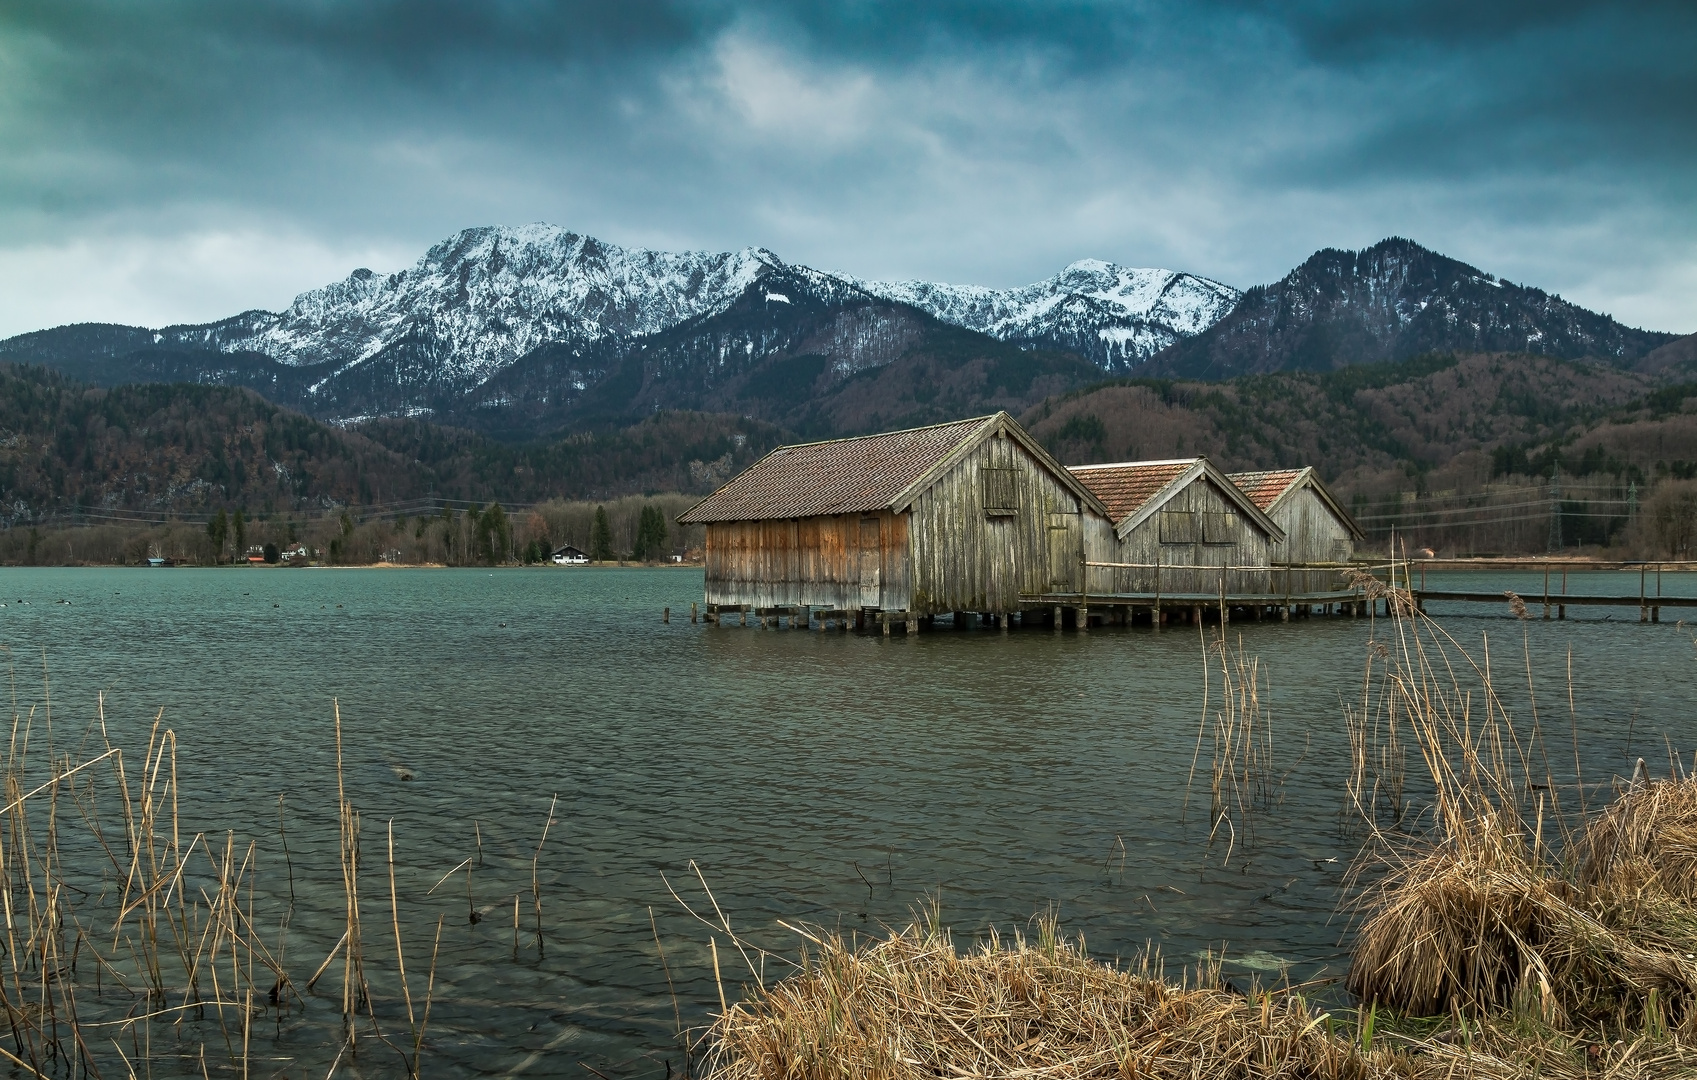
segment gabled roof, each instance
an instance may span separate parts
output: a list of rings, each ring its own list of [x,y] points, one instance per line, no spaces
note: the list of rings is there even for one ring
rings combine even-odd
[[[1320,480],[1312,466],[1299,469],[1275,470],[1229,474],[1229,478],[1258,506],[1270,515],[1290,495],[1305,487],[1312,489],[1338,520],[1346,526],[1357,540],[1365,540],[1365,533]]]
[[[1146,521],[1180,491],[1196,480],[1206,478],[1258,528],[1274,540],[1283,540],[1285,533],[1267,515],[1205,457],[1069,467],[1071,471],[1108,506],[1110,520],[1114,522],[1116,534],[1122,539]]]
[[[1089,506],[1106,516],[1106,510],[1092,493],[1030,437],[1007,412],[999,412],[994,415],[893,432],[777,448],[677,518],[681,524],[752,520],[791,519],[883,510],[902,511],[948,469],[983,440],[1000,433],[1013,438]]]

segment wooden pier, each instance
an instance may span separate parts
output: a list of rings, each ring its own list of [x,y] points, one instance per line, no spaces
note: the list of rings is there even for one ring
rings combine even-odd
[[[1517,598],[1530,613],[1541,608],[1543,620],[1566,620],[1568,607],[1607,607],[1637,609],[1640,623],[1660,623],[1662,608],[1697,609],[1697,596],[1664,595],[1661,580],[1663,573],[1697,573],[1697,562],[1630,563],[1535,559],[1473,559],[1375,563],[1280,564],[1269,567],[1215,567],[1223,587],[1210,592],[1022,593],[1017,610],[1003,613],[956,611],[951,618],[952,627],[1008,630],[1014,627],[1087,630],[1093,626],[1146,625],[1158,630],[1169,625],[1228,624],[1233,620],[1286,622],[1315,617],[1357,617],[1390,612],[1387,600],[1370,598],[1365,583],[1319,591],[1279,589],[1277,585],[1329,578],[1341,584],[1346,571],[1370,574],[1381,583],[1403,589],[1423,613],[1430,602],[1510,607]],[[938,626],[935,615],[901,610],[784,605],[769,607],[733,604],[707,604],[703,621],[717,625],[736,624],[772,629],[851,630],[888,636],[895,632],[911,634]],[[1426,587],[1426,570],[1543,572],[1542,591],[1517,592],[1507,589],[1446,589]],[[1639,589],[1636,593],[1596,594],[1569,591],[1570,576],[1581,573],[1639,571]],[[1233,593],[1226,586],[1257,570],[1273,590]],[[1156,565],[1086,562],[1086,568],[1157,570]]]

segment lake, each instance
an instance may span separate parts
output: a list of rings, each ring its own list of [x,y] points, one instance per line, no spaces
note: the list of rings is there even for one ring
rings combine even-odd
[[[711,917],[692,859],[736,931],[787,957],[799,943],[777,920],[873,934],[933,897],[962,941],[992,925],[1006,932],[1051,907],[1104,958],[1158,946],[1173,969],[1222,947],[1235,978],[1319,978],[1347,967],[1339,881],[1358,845],[1342,814],[1345,761],[1341,702],[1357,695],[1377,620],[1232,623],[1232,637],[1266,666],[1280,802],[1258,816],[1256,839],[1231,853],[1207,844],[1207,780],[1186,796],[1203,708],[1204,645],[1196,630],[946,631],[889,638],[691,625],[688,605],[702,594],[698,569],[0,569],[0,629],[36,749],[46,740],[42,656],[51,684],[53,749],[83,759],[102,691],[108,732],[138,762],[156,714],[177,733],[184,827],[259,845],[256,921],[301,985],[342,931],[332,701],[341,706],[347,794],[362,816],[368,968],[393,968],[385,831],[393,820],[400,922],[414,994],[422,993],[437,917],[445,915],[424,1062],[431,1076],[524,1075],[657,1077],[681,1069],[673,1005],[687,1027],[718,1008],[708,938],[715,936],[728,994],[752,978],[724,934],[689,918],[666,885]],[[1571,649],[1575,731],[1590,782],[1697,745],[1693,635],[1682,623],[1638,624],[1636,610],[1570,609],[1567,622],[1517,621],[1503,608],[1440,609],[1446,629],[1474,649],[1485,633],[1510,705],[1522,707],[1529,654],[1546,720],[1568,745],[1566,666]],[[252,1030],[254,1075],[322,1076],[339,1050],[339,991],[328,976],[300,1006],[268,1011]],[[168,1057],[211,1039],[202,1020],[176,1033],[154,1026],[155,1076],[200,1074],[200,1066]],[[1540,597],[1542,575],[1428,575],[1431,588],[1512,588]],[[401,1075],[395,1055],[367,1039],[345,1075]],[[1637,574],[1573,578],[1573,591],[1637,593]],[[377,1012],[405,1029],[396,981],[373,974]],[[530,873],[534,856],[542,909],[539,947]],[[1663,590],[1688,595],[1697,582],[1668,575]],[[108,987],[88,1008],[128,1008]],[[514,949],[513,897],[520,894],[521,930]]]

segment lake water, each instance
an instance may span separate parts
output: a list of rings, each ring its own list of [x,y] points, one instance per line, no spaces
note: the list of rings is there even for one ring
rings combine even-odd
[[[332,699],[341,702],[349,796],[364,817],[368,965],[392,965],[383,833],[393,819],[409,970],[420,992],[437,915],[446,914],[424,1069],[433,1076],[521,1075],[657,1077],[683,1064],[650,914],[664,946],[684,1025],[700,1024],[718,1004],[705,927],[683,913],[664,882],[710,911],[687,866],[694,859],[736,930],[786,956],[797,947],[778,919],[874,934],[932,896],[959,937],[1020,926],[1050,906],[1103,957],[1157,945],[1174,967],[1224,946],[1238,976],[1311,978],[1344,970],[1339,880],[1357,844],[1339,824],[1346,767],[1340,702],[1358,692],[1373,622],[1344,619],[1232,624],[1233,635],[1267,666],[1282,799],[1227,864],[1206,842],[1206,782],[1184,807],[1202,706],[1203,650],[1196,630],[934,632],[907,639],[691,625],[702,577],[691,569],[313,570],[0,569],[0,641],[10,648],[21,710],[40,703],[43,650],[50,674],[56,749],[80,742],[104,690],[107,727],[137,761],[156,712],[178,733],[184,816],[194,829],[259,841],[259,923],[278,926],[290,894],[277,831],[279,794],[285,802],[294,894],[285,963],[301,984],[341,934]],[[1571,648],[1577,729],[1589,781],[1697,745],[1693,634],[1681,624],[1638,625],[1635,610],[1571,609],[1567,622],[1517,622],[1503,609],[1434,610],[1471,647],[1488,632],[1498,670],[1522,671],[1524,634],[1544,700],[1567,737],[1565,666]],[[254,1075],[322,1076],[338,1050],[338,993],[328,977],[302,1007],[265,1018],[254,1031]],[[1543,576],[1428,575],[1431,588],[1515,588],[1539,597]],[[346,1075],[400,1075],[395,1055],[367,1040]],[[555,796],[555,818],[538,861],[544,933],[538,949],[531,905],[531,861]],[[476,853],[471,902],[485,917],[469,922],[464,872],[426,896],[443,875]],[[720,961],[732,994],[750,975],[719,932]],[[1582,579],[1590,592],[1637,593],[1633,574]],[[395,982],[372,978],[380,1015],[399,1016]],[[521,892],[524,927],[515,958],[511,909]],[[1668,576],[1664,591],[1690,593],[1696,581]]]

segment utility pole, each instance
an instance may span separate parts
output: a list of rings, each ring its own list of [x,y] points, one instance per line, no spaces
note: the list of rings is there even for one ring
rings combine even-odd
[[[1550,495],[1551,501],[1550,531],[1548,549],[1552,553],[1560,550],[1564,547],[1561,520],[1561,505],[1559,464],[1552,468]]]
[[[1628,524],[1630,525],[1636,521],[1638,506],[1637,490],[1635,480],[1629,480],[1627,503],[1628,515]]]

